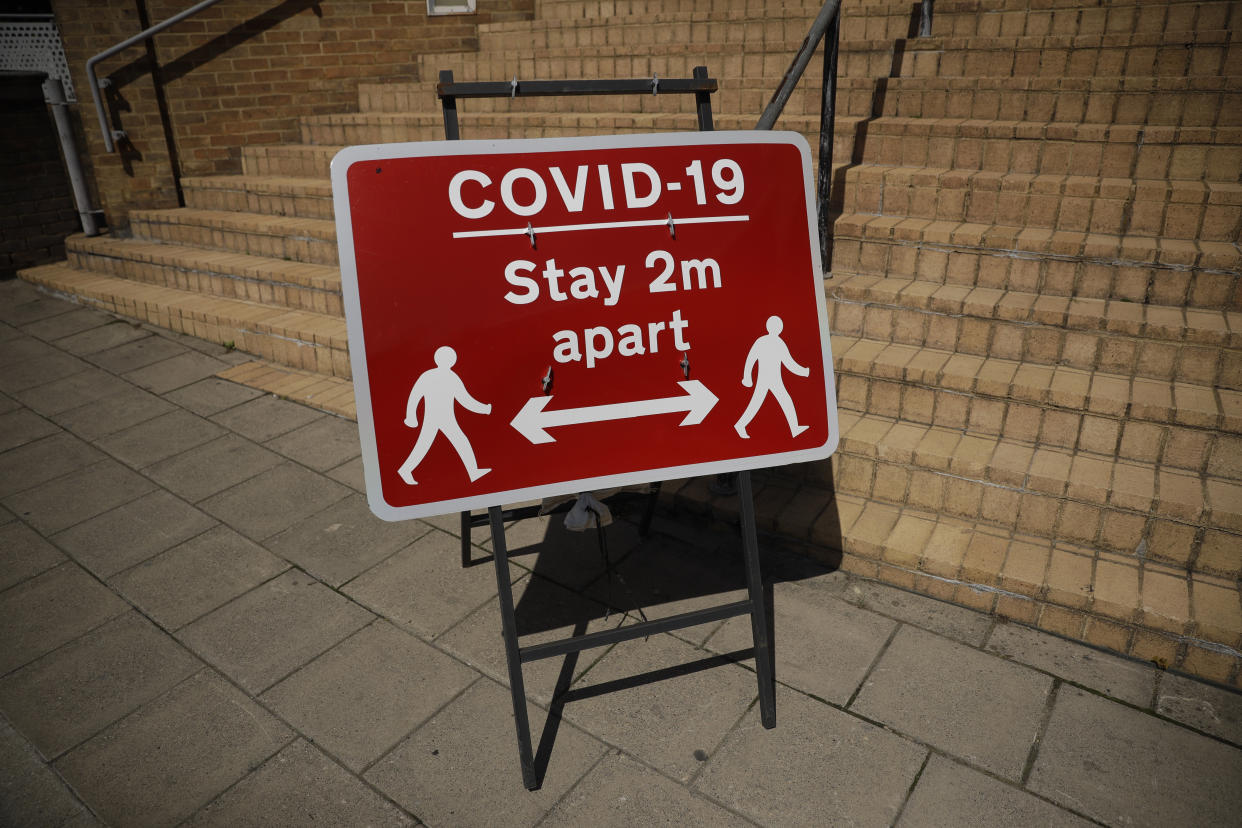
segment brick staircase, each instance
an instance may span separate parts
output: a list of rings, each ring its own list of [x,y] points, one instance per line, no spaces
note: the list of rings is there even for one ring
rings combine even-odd
[[[1081,0],[940,0],[930,38],[912,39],[912,2],[844,0],[835,147],[830,321],[838,373],[842,441],[833,463],[781,469],[764,476],[757,497],[762,526],[819,554],[842,547],[844,568],[1242,687],[1242,284],[1242,2],[1085,3]],[[347,144],[439,139],[443,128],[431,80],[444,68],[460,79],[685,76],[700,62],[721,82],[713,103],[717,129],[751,129],[817,11],[818,3],[767,4],[753,0],[540,0],[534,18],[479,26],[479,52],[421,57],[417,83],[360,85],[358,112],[304,118],[301,145],[244,147],[241,175],[184,179],[185,209],[131,211],[132,238],[70,238],[67,263],[25,271],[27,280],[133,317],[236,347],[266,361],[236,369],[235,378],[349,413],[347,351],[327,174],[331,156]],[[643,98],[472,100],[461,105],[463,137],[492,138],[694,129],[690,100]],[[817,141],[820,69],[816,58],[778,125]],[[678,508],[732,517],[737,503],[693,479],[666,487]]]

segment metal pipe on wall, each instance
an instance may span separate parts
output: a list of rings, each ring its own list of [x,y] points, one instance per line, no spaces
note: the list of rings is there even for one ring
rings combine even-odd
[[[75,202],[85,234],[89,236],[97,236],[100,232],[95,211],[92,206],[84,172],[82,168],[73,131],[66,111],[68,106],[62,81],[57,78],[47,78],[43,83],[44,98],[51,107]]]

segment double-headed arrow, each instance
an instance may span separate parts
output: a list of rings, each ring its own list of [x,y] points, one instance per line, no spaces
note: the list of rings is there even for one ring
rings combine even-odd
[[[556,441],[545,429],[561,426],[679,412],[687,412],[680,426],[695,425],[701,422],[719,400],[701,381],[694,380],[677,382],[685,393],[672,397],[549,411],[544,411],[552,396],[531,397],[511,422],[512,426],[533,444],[542,444]]]

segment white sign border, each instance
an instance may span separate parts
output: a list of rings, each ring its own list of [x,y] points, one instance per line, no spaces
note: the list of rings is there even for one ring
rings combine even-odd
[[[695,476],[741,471],[823,459],[835,453],[840,437],[822,265],[818,242],[809,145],[803,136],[793,131],[704,131],[518,139],[433,141],[350,146],[335,154],[330,166],[341,278],[367,498],[372,512],[386,521],[400,521],[527,501],[544,497]],[[577,479],[406,506],[392,506],[383,497],[367,367],[348,188],[347,173],[353,163],[415,157],[547,152],[626,148],[727,144],[783,144],[796,146],[801,156],[807,213],[807,226],[819,321],[829,429],[829,441],[818,446],[798,450]]]

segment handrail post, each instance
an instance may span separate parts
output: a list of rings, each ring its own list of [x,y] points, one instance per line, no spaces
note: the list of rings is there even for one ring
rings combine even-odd
[[[100,233],[96,213],[91,204],[89,191],[66,110],[68,106],[62,81],[57,78],[47,78],[43,83],[43,90],[45,99],[51,108],[74,198],[84,233],[88,236],[96,236]]]
[[[933,0],[921,0],[921,13],[920,20],[919,37],[927,37],[931,36],[932,21],[933,13]]]
[[[834,16],[826,33],[822,75],[823,79],[817,186],[818,227],[821,257],[821,268],[825,271],[830,270],[829,251],[829,241],[831,233],[830,203],[835,117],[835,111],[840,25],[840,14]]]

